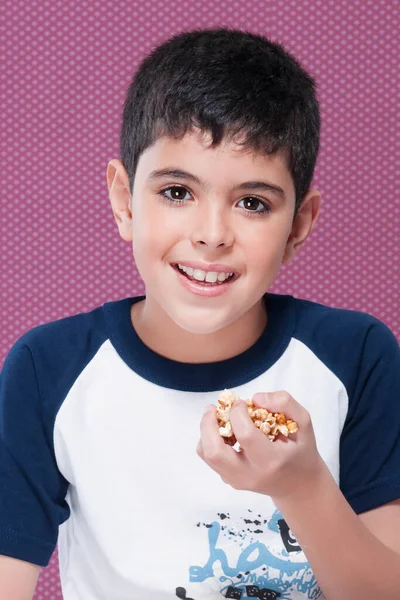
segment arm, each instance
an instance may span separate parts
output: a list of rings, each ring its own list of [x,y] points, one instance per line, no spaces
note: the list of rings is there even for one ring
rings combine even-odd
[[[4,593],[5,583],[3,579],[7,577],[7,585],[20,585],[31,582],[31,590],[35,589],[32,572],[38,573],[38,568],[30,565],[47,566],[56,546],[59,523],[67,518],[69,508],[65,501],[66,483],[58,469],[52,442],[53,420],[50,403],[40,395],[36,368],[30,348],[25,343],[17,342],[9,353],[0,376],[0,556],[2,564],[0,574],[0,600],[13,598]]]
[[[294,533],[314,572],[319,584],[328,600],[398,600],[399,594],[400,548],[389,537],[388,531],[390,526],[397,531],[400,526],[400,509],[391,515],[394,519],[391,524],[383,516],[383,509],[388,514],[386,506],[372,512],[362,520],[348,504],[318,452],[309,413],[286,392],[276,392],[269,394],[256,394],[253,398],[254,404],[268,409],[272,412],[282,412],[294,419],[299,424],[299,433],[287,439],[272,443],[253,425],[243,401],[237,402],[230,411],[230,418],[235,435],[243,450],[239,453],[225,443],[219,435],[214,406],[210,407],[203,417],[201,425],[201,438],[197,451],[201,458],[235,489],[252,491],[270,496]],[[384,520],[384,538],[380,541],[376,532],[380,531]]]
[[[6,556],[0,556],[0,600],[32,600],[40,570],[39,566],[16,559],[10,558]]]
[[[328,600],[395,600],[399,598],[400,588],[398,576],[400,569],[400,545],[397,533],[400,528],[400,502],[392,503],[358,517],[345,499],[325,464],[322,463],[316,476],[293,496],[273,499],[277,507],[284,516],[310,563],[318,581]]]

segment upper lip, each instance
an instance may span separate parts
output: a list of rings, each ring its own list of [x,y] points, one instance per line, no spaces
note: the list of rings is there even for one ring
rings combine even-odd
[[[232,273],[237,274],[237,271],[233,268],[227,265],[219,264],[208,264],[200,262],[184,261],[177,261],[171,264],[176,265],[180,265],[193,268],[194,269],[198,269],[203,271],[223,273]]]

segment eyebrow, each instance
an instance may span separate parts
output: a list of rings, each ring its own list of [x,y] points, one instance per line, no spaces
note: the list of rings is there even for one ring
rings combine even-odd
[[[170,177],[177,179],[188,180],[205,188],[205,184],[196,176],[186,171],[172,167],[165,168],[152,171],[148,177],[148,180],[155,180]],[[237,190],[261,190],[273,193],[278,197],[284,200],[285,198],[285,191],[280,187],[267,181],[247,181],[237,185],[232,189]]]

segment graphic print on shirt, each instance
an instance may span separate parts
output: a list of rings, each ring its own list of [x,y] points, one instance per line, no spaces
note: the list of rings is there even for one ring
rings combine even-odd
[[[218,582],[218,590],[222,597],[237,600],[248,598],[257,598],[261,600],[290,600],[293,593],[300,593],[302,598],[316,600],[322,596],[322,592],[309,565],[298,543],[287,524],[277,509],[269,520],[249,509],[248,515],[233,524],[230,513],[218,513],[218,519],[210,523],[197,523],[197,527],[204,528],[207,533],[209,553],[202,565],[193,565],[189,567],[189,579],[190,583]],[[176,597],[186,600],[199,600],[202,595],[199,587],[199,596],[196,598],[195,586],[191,585],[189,594],[184,587],[176,587]]]

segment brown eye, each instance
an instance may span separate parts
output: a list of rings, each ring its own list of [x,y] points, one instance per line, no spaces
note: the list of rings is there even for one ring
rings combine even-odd
[[[160,194],[168,200],[172,202],[177,202],[177,203],[185,201],[190,198],[185,197],[186,193],[190,195],[186,188],[179,186],[171,186],[163,189]]]
[[[248,212],[259,214],[270,212],[270,209],[268,205],[257,197],[247,197],[243,199],[237,204],[243,203],[243,208]]]

